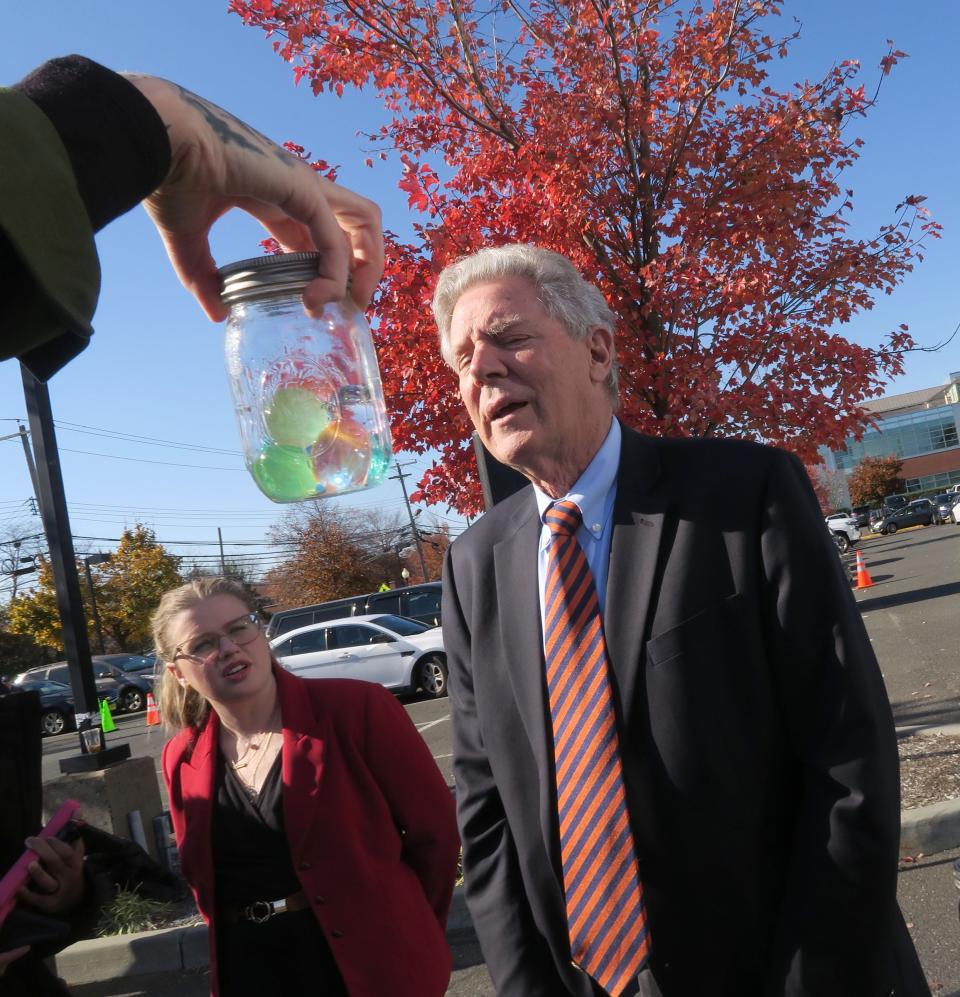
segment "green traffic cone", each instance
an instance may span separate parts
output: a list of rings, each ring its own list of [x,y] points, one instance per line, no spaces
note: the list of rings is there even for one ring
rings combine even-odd
[[[104,733],[115,731],[117,729],[110,710],[109,705],[106,699],[100,700],[100,716],[102,729]]]

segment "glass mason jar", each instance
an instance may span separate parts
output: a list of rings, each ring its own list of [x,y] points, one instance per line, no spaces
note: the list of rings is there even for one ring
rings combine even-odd
[[[261,491],[274,502],[285,503],[343,494],[372,487],[384,480],[392,455],[392,441],[371,333],[361,310],[349,299],[327,305],[319,319],[307,316],[300,297],[305,286],[317,276],[320,254],[307,252],[257,257],[220,267],[223,301],[229,308],[225,348],[226,366],[235,404],[247,467]]]

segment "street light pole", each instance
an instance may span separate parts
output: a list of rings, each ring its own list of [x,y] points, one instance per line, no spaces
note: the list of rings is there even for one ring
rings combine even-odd
[[[21,372],[36,468],[37,498],[48,546],[55,587],[65,653],[68,663],[81,751],[81,756],[60,759],[61,772],[96,770],[130,756],[128,743],[105,748],[99,710],[98,695],[93,673],[88,635],[60,465],[50,399],[46,384],[35,377],[29,369],[21,364]]]

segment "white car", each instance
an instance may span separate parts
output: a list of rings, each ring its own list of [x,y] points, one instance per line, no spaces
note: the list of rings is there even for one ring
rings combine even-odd
[[[317,623],[288,632],[270,642],[271,651],[285,669],[303,678],[350,678],[376,682],[394,691],[421,691],[430,698],[443,697],[447,691],[447,668],[441,627],[432,627],[398,616],[380,614],[349,617]]]
[[[843,553],[860,540],[861,534],[854,518],[847,513],[834,513],[827,517],[825,521],[837,544],[839,550]]]

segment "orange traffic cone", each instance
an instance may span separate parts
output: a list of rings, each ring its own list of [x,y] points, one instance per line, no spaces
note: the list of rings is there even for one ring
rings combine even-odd
[[[157,706],[152,692],[148,692],[147,699],[146,726],[161,725],[161,720],[159,710]]]
[[[865,589],[873,586],[874,584],[866,566],[862,553],[858,551],[856,555],[857,589]]]

